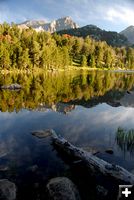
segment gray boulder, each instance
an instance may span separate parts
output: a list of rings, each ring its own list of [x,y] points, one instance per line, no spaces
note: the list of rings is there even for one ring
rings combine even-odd
[[[16,83],[15,84],[7,85],[5,85],[1,86],[1,89],[5,89],[14,90],[18,90],[22,88],[22,86]]]
[[[16,198],[16,185],[8,180],[6,179],[0,179],[0,200],[15,200]]]
[[[80,200],[80,196],[78,191],[76,187],[72,181],[65,177],[56,177],[58,178],[54,178],[49,181],[46,187],[47,187],[48,195],[49,195],[49,199],[54,200]]]

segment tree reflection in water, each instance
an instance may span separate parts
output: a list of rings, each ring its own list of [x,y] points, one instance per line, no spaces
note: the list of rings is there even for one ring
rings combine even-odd
[[[58,102],[73,104],[77,105],[81,105],[85,107],[92,107],[100,103],[106,102],[112,106],[119,106],[118,102],[127,90],[132,90],[134,83],[134,74],[130,73],[115,73],[111,72],[97,71],[88,72],[78,71],[80,72],[46,73],[41,73],[37,74],[33,73],[29,74],[14,74],[0,75],[0,86],[5,85],[9,85],[15,83],[22,85],[22,90],[18,91],[0,90],[0,111],[4,112],[8,111],[9,113],[14,111],[18,112],[22,109],[28,109],[32,110],[37,109],[43,104],[50,108],[54,107]]]

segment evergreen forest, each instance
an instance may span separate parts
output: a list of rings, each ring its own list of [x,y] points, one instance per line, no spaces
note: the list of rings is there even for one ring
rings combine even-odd
[[[109,45],[104,41],[97,41],[87,36],[85,38],[72,36],[66,34],[60,35],[57,33],[51,34],[45,31],[37,32],[31,28],[27,29],[20,29],[13,23],[10,25],[6,23],[0,24],[0,70],[13,70],[17,69],[22,70],[34,70],[35,67],[40,68],[44,70],[61,69],[67,69],[74,66],[77,67],[83,67],[103,69],[134,69],[134,49],[131,47],[113,47]]]

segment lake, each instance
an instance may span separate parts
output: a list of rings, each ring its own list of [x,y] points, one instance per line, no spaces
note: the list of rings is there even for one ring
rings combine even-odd
[[[70,176],[79,187],[83,182],[79,178],[79,183],[76,181],[78,174],[66,159],[62,159],[52,145],[50,136],[41,140],[30,133],[36,130],[54,129],[56,133],[62,136],[75,145],[91,152],[98,152],[97,156],[111,163],[120,165],[130,171],[134,171],[134,137],[124,140],[124,135],[127,135],[131,129],[134,135],[134,98],[133,94],[134,86],[134,73],[130,72],[98,71],[87,72],[83,71],[70,72],[49,72],[42,74],[14,74],[0,75],[0,86],[15,83],[21,84],[23,88],[17,91],[4,90],[0,90],[0,178],[7,178],[16,183],[18,190],[18,199],[41,199],[43,198],[39,192],[44,190],[46,184],[50,178],[61,176]],[[82,199],[88,199],[88,193],[81,191]],[[122,135],[120,133],[121,129]]]

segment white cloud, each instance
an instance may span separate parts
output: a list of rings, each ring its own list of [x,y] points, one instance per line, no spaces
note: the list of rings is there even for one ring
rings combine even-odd
[[[134,12],[133,8],[129,8],[129,7],[127,8],[119,6],[118,7],[112,8],[112,7],[107,10],[106,13],[105,19],[111,21],[115,23],[119,23],[120,22],[128,24],[128,25],[133,24],[134,24]]]
[[[97,25],[102,28],[113,30],[113,29],[118,30],[123,28],[126,26],[134,24],[133,20],[134,18],[134,2],[130,0],[115,0],[111,1],[103,0],[61,0],[58,1],[54,0],[33,0],[25,1],[27,0],[19,1],[15,0],[11,2],[11,0],[5,1],[0,2],[0,22],[7,21],[21,22],[27,19],[43,19],[47,21],[50,21],[57,18],[70,15],[73,19],[73,20],[81,26],[89,24],[93,24]]]
[[[78,23],[84,25],[91,24],[95,24],[100,26],[101,27],[103,26],[108,28],[113,29],[114,26],[119,29],[120,29],[121,25],[123,27],[130,25],[134,25],[134,2],[127,0],[129,1],[123,0],[119,0],[117,1],[113,0],[112,2],[104,0],[98,0],[91,1],[93,0],[88,1],[88,0],[78,0],[79,4],[79,10],[78,7],[78,2],[76,7],[75,4],[73,7],[71,4],[70,13],[71,11],[71,15],[77,22]],[[68,2],[71,0],[67,0]],[[80,3],[81,1],[81,5]]]

